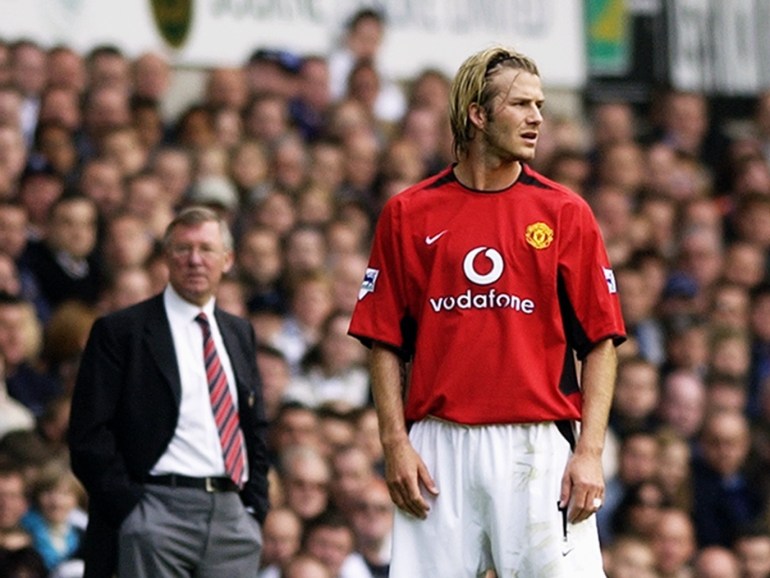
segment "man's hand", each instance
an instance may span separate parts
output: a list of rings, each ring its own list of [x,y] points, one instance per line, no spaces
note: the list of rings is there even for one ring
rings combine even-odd
[[[597,511],[604,499],[604,483],[601,456],[587,453],[576,453],[570,457],[563,476],[561,486],[560,507],[568,506],[568,518],[570,522],[575,523],[581,522]]]
[[[438,495],[438,490],[427,468],[421,458],[407,439],[386,447],[384,452],[385,462],[385,475],[391,498],[396,506],[405,512],[421,519],[425,519],[430,509],[429,505],[421,493],[421,486],[434,496]]]

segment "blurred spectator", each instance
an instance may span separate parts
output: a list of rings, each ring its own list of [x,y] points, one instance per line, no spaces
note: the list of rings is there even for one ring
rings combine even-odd
[[[78,160],[73,138],[73,131],[57,121],[40,121],[34,135],[33,149],[50,163],[54,170],[61,178],[65,184],[70,185],[75,183]]]
[[[302,522],[293,511],[287,508],[273,508],[268,514],[262,527],[263,545],[260,561],[260,570],[257,578],[281,578],[281,568],[299,552],[302,530]]]
[[[84,528],[76,526],[71,522],[71,515],[76,508],[83,493],[82,488],[72,472],[53,461],[34,482],[31,494],[31,507],[20,523],[31,534],[34,548],[40,553],[48,569],[52,570],[61,563],[78,555],[84,533]]]
[[[281,454],[281,464],[280,471],[285,493],[286,504],[302,521],[306,522],[325,511],[329,503],[329,486],[331,479],[331,471],[328,463],[318,450],[311,446],[305,445],[287,447]]]
[[[379,436],[379,430],[376,413],[373,405],[371,404],[355,412],[356,438],[356,442],[366,453],[378,473],[384,475],[383,449]]]
[[[134,214],[143,220],[149,232],[155,240],[160,240],[166,227],[171,221],[174,215],[174,208],[171,204],[171,199],[164,194],[160,179],[153,173],[149,171],[142,171],[129,177],[125,182],[126,187],[124,209]]]
[[[308,446],[316,449],[320,449],[319,428],[319,418],[315,411],[294,402],[286,402],[281,405],[272,423],[271,434],[271,449],[275,456],[280,460],[285,450],[293,446]]]
[[[730,549],[720,546],[710,546],[700,550],[696,556],[693,564],[694,574],[694,578],[741,578],[741,574],[738,560],[736,556]]]
[[[16,534],[23,529],[20,522],[28,509],[27,492],[27,484],[22,470],[20,466],[6,460],[0,463],[0,549],[15,549],[12,540],[17,538]]]
[[[367,257],[356,251],[354,246],[350,250],[335,256],[331,269],[332,275],[332,288],[334,309],[341,312],[352,313],[358,298],[358,293],[367,265]]]
[[[362,488],[357,501],[353,506],[351,521],[355,536],[357,551],[363,559],[371,574],[371,578],[387,578],[390,564],[394,506],[391,500],[387,486],[381,477],[371,477]]]
[[[0,251],[0,291],[14,295],[20,295],[21,291],[21,282],[18,269],[13,259],[6,253]]]
[[[333,451],[331,458],[332,475],[330,488],[332,504],[352,523],[352,517],[356,507],[359,503],[366,488],[374,478],[375,472],[372,463],[365,452],[360,448],[354,445],[347,445]]]
[[[449,97],[451,80],[445,73],[438,69],[429,67],[419,72],[412,81],[409,90],[409,109],[418,109],[427,108],[438,114],[448,122],[449,106]]]
[[[24,97],[21,114],[21,126],[26,144],[31,144],[33,135],[36,127],[41,95],[47,82],[47,54],[39,45],[30,40],[24,39],[15,42],[11,47],[10,57],[11,71],[11,83]]]
[[[656,367],[651,363],[640,357],[631,357],[620,361],[617,372],[617,378],[609,424],[612,431],[621,438],[635,431],[654,428],[657,424],[657,418],[655,414],[660,398],[659,374]]]
[[[300,68],[301,59],[289,51],[264,48],[260,48],[252,53],[244,67],[249,94],[253,96],[269,93],[277,95],[287,100],[292,98],[296,95],[297,87],[297,74]]]
[[[69,424],[71,405],[71,396],[68,392],[57,397],[47,404],[45,410],[38,420],[37,432],[54,458],[66,460],[68,455],[68,443],[67,436]],[[77,512],[77,517],[81,518],[85,515],[85,511]]]
[[[151,52],[146,52],[137,57],[132,64],[132,77],[133,95],[147,99],[162,102],[169,88],[171,80],[171,72],[168,60],[162,54]]]
[[[266,418],[271,422],[276,418],[291,376],[289,365],[285,357],[281,351],[268,345],[260,344],[257,349],[257,364],[262,380],[262,392]]]
[[[40,110],[38,116],[38,124],[47,123],[57,123],[69,130],[74,136],[80,131],[82,120],[82,113],[80,104],[81,94],[74,88],[50,86],[41,94]],[[73,146],[76,140],[73,139]]]
[[[347,88],[347,83],[356,64],[361,61],[368,60],[379,69],[377,59],[385,33],[386,23],[384,15],[376,10],[368,8],[363,8],[355,13],[347,22],[340,44],[329,56],[330,79],[332,96],[336,100],[342,98]],[[403,92],[397,85],[386,77],[382,77],[374,108],[377,118],[386,122],[397,122],[403,114],[406,102]]]
[[[336,457],[337,453],[355,446],[355,425],[353,421],[354,413],[346,403],[332,401],[321,405],[316,411],[319,418],[319,431],[321,443],[321,452],[331,461]]]
[[[637,345],[640,357],[659,367],[665,360],[665,343],[664,328],[656,313],[657,296],[655,290],[650,287],[650,278],[639,264],[629,265],[615,269],[616,280],[623,299],[621,303],[621,307],[629,336],[633,338]]]
[[[711,295],[711,302],[708,309],[710,321],[714,326],[737,331],[748,331],[749,309],[750,300],[748,289],[741,285],[730,280],[725,279],[714,286]]]
[[[213,68],[208,74],[204,91],[204,103],[212,109],[229,108],[241,112],[246,102],[248,95],[245,76],[243,70],[239,68]]]
[[[668,503],[677,508],[691,513],[694,498],[693,493],[691,473],[691,447],[689,443],[670,429],[661,429],[657,435],[658,448],[657,457],[657,465],[654,479],[659,483]]]
[[[706,380],[707,390],[707,406],[706,410],[707,414],[725,411],[732,411],[741,413],[745,413],[747,408],[748,392],[745,376],[740,377],[714,372],[708,375]]]
[[[264,309],[270,309],[280,312],[285,311],[285,291],[282,283],[283,267],[283,257],[279,236],[275,231],[265,227],[255,226],[247,229],[243,232],[236,254],[237,270],[241,279],[245,284],[248,310],[253,311]]]
[[[293,557],[285,564],[282,572],[279,578],[336,578],[331,572],[325,564],[315,557],[308,554],[300,554]]]
[[[97,207],[101,219],[108,219],[122,207],[125,200],[125,190],[122,182],[120,169],[116,163],[105,157],[95,157],[86,161],[82,168],[78,188],[83,195],[93,200]]]
[[[707,323],[703,317],[699,315],[682,314],[671,316],[666,322],[667,340],[666,344],[667,356],[662,370],[664,374],[679,370],[689,371],[702,377],[706,375],[708,368],[709,355],[708,340],[709,336]]]
[[[9,396],[5,376],[5,362],[4,357],[0,354],[0,438],[10,431],[21,430],[32,430],[35,426],[35,418],[29,409],[25,407],[22,403]]]
[[[130,100],[131,125],[135,132],[139,143],[138,149],[146,151],[151,156],[164,142],[166,131],[166,127],[163,120],[159,102],[150,98],[134,95]]]
[[[302,551],[318,558],[329,570],[332,576],[336,578],[368,578],[368,570],[360,558],[354,554],[354,534],[350,525],[340,513],[334,510],[327,510],[306,523],[302,539]]]
[[[5,359],[5,378],[9,395],[20,402],[36,416],[41,415],[47,403],[62,392],[62,387],[56,380],[42,370],[39,356],[42,346],[42,326],[36,315],[32,304],[17,296],[0,294],[0,355]]]
[[[30,546],[26,546],[9,552],[0,552],[0,574],[8,578],[48,578],[48,572],[40,555],[35,549]]]
[[[748,377],[750,362],[750,341],[747,332],[741,330],[717,329],[711,331],[709,338],[709,355],[708,368],[709,372],[744,380]]]
[[[42,359],[49,374],[54,376],[65,392],[72,393],[79,366],[80,358],[85,347],[91,328],[97,317],[97,309],[93,306],[74,300],[62,302],[54,311],[45,328],[43,342]]]
[[[82,55],[67,45],[59,44],[48,50],[47,65],[47,88],[60,88],[73,91],[78,95],[82,94],[86,87],[87,81],[85,63]]]
[[[114,45],[103,44],[92,48],[86,56],[86,64],[89,88],[96,89],[106,86],[113,87],[128,94],[131,87],[131,75],[129,59]]]
[[[655,568],[655,555],[648,541],[632,537],[622,537],[612,543],[606,555],[605,570],[609,578],[658,578]]]
[[[96,304],[104,282],[102,265],[96,250],[97,246],[97,209],[95,204],[89,197],[73,194],[56,200],[50,210],[45,229],[45,240],[28,246],[27,258],[31,269],[37,278],[42,294],[49,304],[54,307],[69,299],[79,300],[90,305]]]
[[[290,116],[293,123],[306,141],[313,141],[321,135],[332,98],[330,82],[330,73],[328,63],[325,57],[317,55],[311,55],[303,58],[298,73],[296,95],[290,102]]]
[[[709,416],[706,420],[699,441],[700,452],[693,462],[693,491],[696,498],[693,504],[693,512],[697,541],[700,546],[718,545],[730,547],[742,528],[747,527],[760,516],[762,502],[756,485],[746,474],[747,460],[750,444],[749,426],[744,414],[723,412]]]
[[[50,213],[54,205],[62,196],[64,189],[64,181],[51,164],[44,158],[38,155],[30,156],[28,163],[19,179],[18,199],[27,212],[28,239],[38,241],[44,237],[49,223]]]
[[[734,545],[734,549],[738,556],[741,568],[742,578],[767,578],[770,574],[770,533],[761,527],[747,528],[739,534]]]
[[[677,150],[690,154],[699,159],[706,167],[720,167],[722,161],[725,157],[729,142],[726,136],[718,128],[712,124],[707,100],[703,94],[670,90],[663,96],[663,105],[661,109],[661,121],[656,139],[672,146]]]
[[[26,148],[21,131],[19,127],[7,124],[4,124],[0,126],[0,197],[4,200],[12,200],[18,180],[25,166],[27,157]]]
[[[705,410],[706,398],[705,385],[703,379],[697,374],[688,370],[677,370],[663,377],[661,400],[659,411],[662,422],[684,439],[692,441],[699,432],[703,422]]]
[[[274,336],[272,344],[283,352],[289,362],[293,375],[299,374],[301,361],[307,352],[319,343],[322,333],[324,323],[331,312],[332,302],[331,283],[327,274],[322,269],[299,274],[292,282],[289,301],[289,310],[278,333]]]
[[[21,117],[23,97],[17,89],[11,86],[2,86],[0,89],[0,124],[21,129]]]
[[[104,138],[110,131],[129,125],[131,120],[128,95],[124,90],[113,84],[106,84],[102,86],[91,86],[85,95],[83,106],[83,130],[78,139],[78,146],[79,154],[85,160],[99,153]]]
[[[602,545],[612,544],[618,529],[623,530],[625,525],[635,523],[630,512],[631,506],[643,506],[653,498],[642,496],[643,490],[637,488],[638,485],[654,479],[658,455],[658,447],[653,432],[637,431],[628,434],[621,442],[618,448],[618,471],[606,481],[604,504],[597,514],[597,524]]]
[[[121,211],[111,215],[106,221],[103,246],[103,258],[108,274],[113,275],[123,269],[128,269],[142,266],[146,264],[154,249],[154,239],[147,226],[147,222],[139,215],[129,211]]]
[[[763,283],[751,290],[751,296],[749,318],[749,328],[751,332],[751,361],[749,373],[749,393],[748,410],[749,416],[757,416],[761,413],[760,402],[760,395],[763,385],[770,376],[770,284]]]
[[[244,110],[244,133],[246,137],[260,141],[272,149],[281,137],[287,134],[290,130],[290,120],[288,102],[285,97],[274,93],[260,93],[247,103]]]
[[[114,312],[144,300],[157,293],[153,288],[151,276],[145,267],[138,266],[129,266],[120,269],[111,274],[108,280],[104,291],[100,299],[99,309],[105,313]]]
[[[272,169],[273,182],[275,187],[292,195],[296,198],[308,181],[308,150],[302,138],[294,132],[287,132],[277,138],[273,144]]]
[[[98,151],[117,165],[123,178],[127,178],[135,176],[146,167],[150,152],[141,141],[138,131],[131,125],[112,128],[105,132]]]
[[[654,529],[652,543],[656,557],[657,569],[661,578],[688,578],[691,574],[691,561],[696,551],[696,543],[693,525],[688,515],[684,511],[674,508],[666,508],[660,512]]]
[[[171,146],[163,146],[156,151],[150,162],[150,169],[160,180],[164,194],[167,196],[169,204],[173,207],[178,208],[187,194],[192,180],[192,160],[187,151]]]
[[[649,479],[636,483],[629,487],[614,513],[612,519],[613,535],[617,537],[624,536],[630,536],[649,541],[653,540],[659,530],[659,524],[663,509],[669,506],[661,488],[655,481]]]

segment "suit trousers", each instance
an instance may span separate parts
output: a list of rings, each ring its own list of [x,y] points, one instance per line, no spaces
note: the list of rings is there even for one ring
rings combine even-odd
[[[209,493],[200,489],[147,485],[145,494],[140,502],[122,523],[119,532],[118,578],[256,578],[262,546],[262,538],[259,524],[245,509],[236,491]]]

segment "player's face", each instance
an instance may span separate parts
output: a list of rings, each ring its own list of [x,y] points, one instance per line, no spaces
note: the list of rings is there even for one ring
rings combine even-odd
[[[525,161],[534,158],[539,132],[543,119],[541,109],[544,99],[540,78],[536,75],[521,70],[505,68],[495,74],[491,81],[498,93],[492,100],[485,128],[482,134],[485,141],[487,154],[499,158],[502,162]]]

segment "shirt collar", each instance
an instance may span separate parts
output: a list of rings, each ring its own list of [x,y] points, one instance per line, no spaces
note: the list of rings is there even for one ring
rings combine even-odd
[[[201,312],[204,312],[210,321],[214,318],[215,300],[213,296],[201,307],[186,300],[177,293],[170,283],[168,284],[164,292],[164,301],[168,312],[176,317],[192,320]]]

